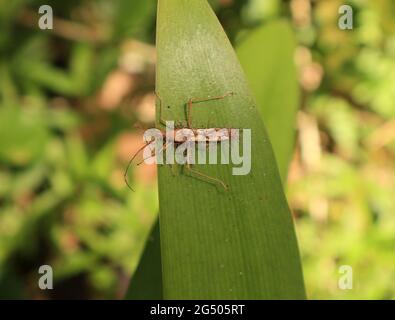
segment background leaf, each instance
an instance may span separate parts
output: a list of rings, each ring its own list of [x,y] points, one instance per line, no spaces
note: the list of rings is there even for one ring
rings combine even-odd
[[[159,231],[159,220],[157,219],[147,240],[145,248],[139,263],[138,267],[133,276],[128,290],[125,296],[125,299],[136,300],[159,300],[163,298],[162,291],[162,281],[160,244]]]
[[[114,38],[119,39],[134,36],[141,37],[145,34],[149,26],[152,15],[153,16],[155,5],[155,0],[136,1],[124,0],[118,0],[114,30]]]
[[[274,151],[282,180],[286,179],[289,163],[293,152],[296,114],[299,103],[299,91],[296,67],[294,61],[294,55],[296,43],[292,29],[286,20],[280,20],[266,24],[250,33],[237,47],[237,53],[241,64],[247,75],[251,89],[257,101],[258,107],[267,129]]]

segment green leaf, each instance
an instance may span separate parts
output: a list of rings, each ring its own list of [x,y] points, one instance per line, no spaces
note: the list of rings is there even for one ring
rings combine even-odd
[[[69,70],[65,70],[54,66],[40,59],[25,59],[25,56],[21,54],[15,60],[14,64],[19,76],[24,78],[38,85],[51,90],[57,93],[67,96],[84,96],[89,92],[92,80],[92,62],[94,57],[92,48],[88,44],[78,43],[73,46],[72,53],[70,59],[69,65]],[[32,48],[26,48],[27,51]]]
[[[157,218],[154,226],[151,231],[137,269],[132,277],[129,288],[125,296],[125,299],[132,300],[158,300],[162,299],[162,284],[161,261],[159,229],[159,222]]]
[[[66,138],[66,146],[68,161],[69,168],[71,173],[77,178],[82,179],[86,177],[89,171],[89,156],[85,146],[80,136],[76,134],[72,134]]]
[[[294,63],[294,55],[296,43],[292,29],[288,22],[284,20],[278,20],[267,24],[250,33],[237,48],[237,53],[241,64],[247,75],[248,80],[269,135],[277,161],[282,180],[285,181],[294,146],[294,139],[296,115],[299,103],[299,91],[296,67]]]
[[[289,22],[282,20],[271,22],[246,35],[243,41],[237,49],[238,56],[246,74],[255,97],[257,98],[258,108],[267,127],[269,136],[272,143],[283,182],[286,180],[288,166],[291,160],[294,143],[294,124],[296,120],[296,113],[299,101],[299,91],[297,79],[296,68],[293,62],[293,56],[296,44]],[[131,298],[130,292],[145,292],[145,287],[158,287],[157,279],[161,277],[160,250],[155,251],[157,255],[153,269],[151,263],[154,253],[149,251],[153,247],[158,247],[160,241],[159,228],[153,228],[150,238],[158,242],[156,246],[147,245],[141,259],[137,272],[133,275],[134,286],[130,288],[126,298]],[[272,94],[266,89],[268,85],[275,92],[286,92],[286,94]],[[151,290],[149,296],[144,296],[148,299],[154,299],[156,293]],[[145,258],[150,256],[150,262]],[[281,127],[276,124],[282,123]],[[151,268],[145,267],[150,264]],[[282,39],[280,43],[277,38]]]
[[[225,182],[230,187],[227,191],[184,170],[177,175],[173,175],[170,166],[159,166],[160,221],[163,279],[163,293],[165,299],[259,299],[292,298],[301,299],[305,297],[300,260],[291,215],[285,198],[273,153],[263,124],[236,56],[224,32],[206,1],[174,0],[160,0],[158,9],[157,42],[158,61],[157,70],[157,90],[169,112],[164,112],[164,118],[170,120],[185,120],[185,104],[189,98],[201,98],[220,95],[232,91],[235,95],[219,101],[207,102],[194,109],[193,127],[247,128],[252,130],[252,166],[250,174],[243,176],[232,176],[232,165],[196,165],[195,169]]]
[[[295,40],[289,24],[285,21],[275,21],[248,34],[237,50],[238,54],[258,103],[264,121],[267,126],[283,179],[286,179],[287,168],[292,154],[294,130],[294,125],[299,96],[295,65],[293,63],[293,55],[295,48]],[[156,285],[150,281],[151,277],[161,275],[161,269],[159,264],[160,258],[160,251],[156,251],[158,255],[154,271],[148,269],[142,265],[150,265],[144,256],[152,257],[152,253],[147,252],[153,245],[146,247],[139,269],[132,278],[139,283],[140,273],[145,274],[141,277],[145,279],[144,284]],[[151,234],[151,238],[159,242],[159,228],[154,228],[152,233],[157,232],[157,234]],[[144,286],[138,287],[138,292],[144,292]],[[272,92],[285,92],[288,94],[269,94]],[[275,124],[282,123],[281,127]],[[281,37],[281,42],[276,40]],[[258,64],[259,68],[253,68]],[[265,89],[271,87],[271,91]]]
[[[11,105],[13,106],[2,106],[0,109],[0,161],[3,162],[20,166],[26,165],[42,157],[44,149],[49,137],[44,115],[40,110],[34,108],[24,109]]]

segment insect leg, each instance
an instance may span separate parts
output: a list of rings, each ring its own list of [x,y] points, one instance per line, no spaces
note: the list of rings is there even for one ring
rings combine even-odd
[[[176,164],[174,163],[169,165],[171,165],[171,172],[173,177],[177,175],[175,169],[176,171]]]
[[[191,172],[192,173],[209,180],[219,184],[227,191],[228,189],[227,185],[221,180],[210,176],[200,172],[197,170],[192,168],[191,166],[192,165],[187,162],[185,165],[187,170]]]
[[[162,108],[163,102],[162,104],[162,99],[159,94],[160,93],[155,92],[155,94],[156,96],[159,101],[159,107],[158,105],[159,111],[159,120],[160,124],[161,124],[166,127],[166,119],[165,121],[162,117]]]
[[[173,163],[172,165],[171,163],[171,172],[174,177],[176,175],[175,170],[175,166],[177,165]],[[155,153],[151,153],[151,156],[148,157],[144,159],[136,165],[138,166],[142,164],[145,160],[149,159],[154,156],[155,156]],[[167,142],[159,152],[159,154],[165,151],[167,148],[169,144]]]
[[[223,99],[228,96],[230,96],[234,94],[233,92],[229,92],[221,96],[204,98],[200,99],[191,98],[188,100],[187,107],[187,118],[188,128],[192,128],[191,123],[191,112],[193,104],[215,100],[219,100]]]
[[[163,108],[163,101],[159,94],[156,91],[155,94],[157,98],[159,101],[159,107],[158,105],[159,112],[158,110],[159,116],[159,123],[165,127],[167,128],[167,121],[169,120],[165,120],[163,117],[162,106]],[[172,111],[171,110],[167,110],[170,111],[172,114]]]

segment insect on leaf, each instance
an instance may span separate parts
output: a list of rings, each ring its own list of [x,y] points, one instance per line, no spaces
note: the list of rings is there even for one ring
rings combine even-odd
[[[222,28],[207,2],[199,0],[160,0],[158,8],[157,39],[157,51],[158,57],[156,86],[166,108],[163,117],[168,120],[185,120],[185,105],[189,98],[202,98],[221,95],[227,92],[235,92],[232,97],[200,104],[194,108],[193,127],[198,128],[217,127],[251,129],[252,136],[251,159],[252,166],[249,174],[242,176],[232,175],[232,165],[195,165],[196,170],[225,182],[229,187],[227,192],[213,183],[192,175],[184,168],[180,174],[173,174],[170,165],[159,166],[160,229],[163,278],[163,294],[165,299],[303,299],[305,295],[301,266],[292,218],[285,198],[272,148],[255,102],[234,51]]]
[[[283,182],[286,180],[288,166],[292,155],[294,135],[294,126],[299,98],[299,91],[296,73],[296,68],[293,62],[293,56],[296,44],[291,28],[286,21],[280,20],[271,22],[249,33],[237,47],[237,53],[258,104],[258,107],[268,131]],[[138,271],[134,274],[127,298],[131,298],[134,295],[144,293],[144,297],[150,300],[162,295],[161,277],[162,273],[159,246],[160,239],[159,234],[159,227],[154,227],[149,238],[157,242],[156,258],[153,263],[154,252],[146,252],[152,250],[153,244],[147,245],[139,265]]]

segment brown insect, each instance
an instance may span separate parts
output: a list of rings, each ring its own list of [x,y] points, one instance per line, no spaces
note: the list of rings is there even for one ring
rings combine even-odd
[[[230,140],[235,137],[234,129],[226,128],[192,128],[192,108],[194,104],[204,102],[223,99],[234,94],[232,91],[221,96],[211,97],[200,99],[190,98],[186,104],[187,120],[187,127],[179,127],[169,132],[162,129],[161,133],[164,138],[170,133],[171,141],[176,146],[180,145],[186,142],[198,142],[205,143],[207,148],[210,142],[215,142],[220,143],[224,141]],[[184,167],[191,173],[220,185],[226,190],[228,189],[227,185],[221,180],[202,173],[197,170],[192,168],[192,164],[187,160]],[[127,175],[128,177],[128,171],[137,155],[154,141],[154,140],[145,143],[142,147],[138,149],[129,162],[124,174],[124,178],[125,182],[130,189],[134,191],[128,182]],[[159,100],[159,122],[166,127],[166,122],[162,117],[162,99],[156,92],[156,95]],[[169,144],[165,139],[160,152],[164,152],[168,148]],[[145,158],[136,165],[139,165],[149,158]],[[155,153],[151,153],[150,158],[155,156]],[[192,135],[184,134],[192,132]]]

